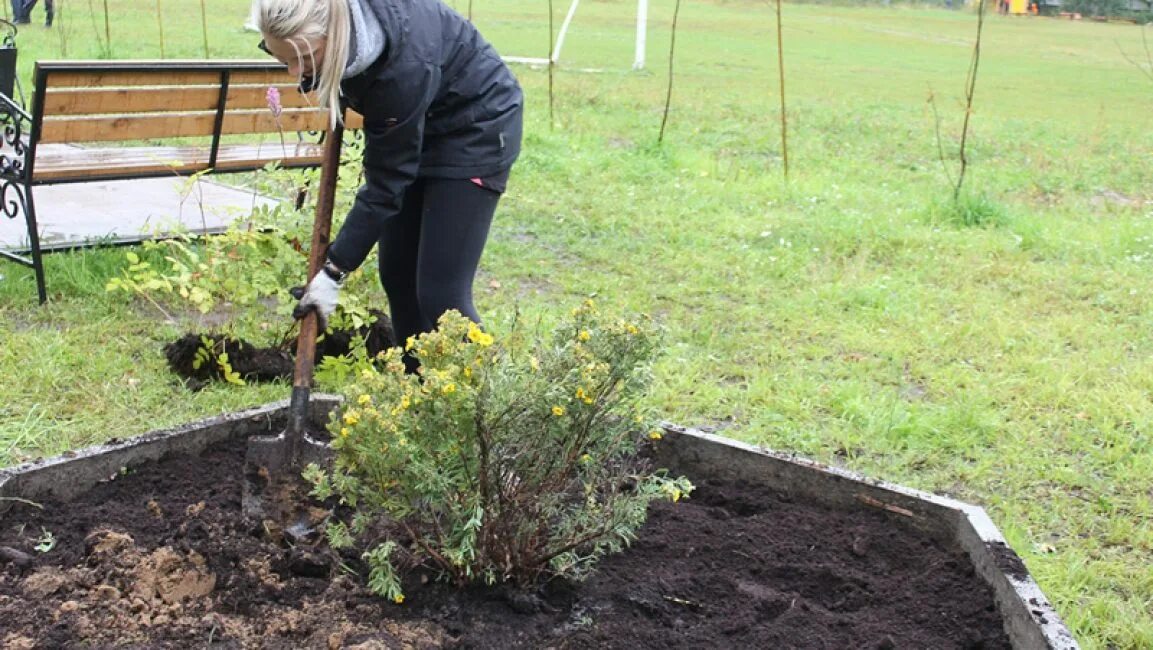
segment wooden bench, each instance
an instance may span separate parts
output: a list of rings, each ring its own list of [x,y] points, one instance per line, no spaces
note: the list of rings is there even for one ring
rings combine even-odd
[[[26,219],[28,246],[20,251],[0,250],[2,257],[34,269],[41,304],[47,297],[34,190],[38,185],[254,171],[274,162],[285,168],[319,167],[323,146],[319,143],[328,123],[327,112],[314,107],[282,65],[266,61],[157,61],[57,61],[36,63],[31,113],[7,96],[0,94],[0,216]],[[278,88],[282,111],[277,117],[268,106],[269,87]],[[348,113],[346,128],[360,129],[360,115]],[[241,136],[261,135],[261,143]]]

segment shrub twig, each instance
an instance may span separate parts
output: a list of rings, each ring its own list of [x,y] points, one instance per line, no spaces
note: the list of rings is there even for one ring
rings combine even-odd
[[[204,53],[205,59],[210,58],[209,49],[208,32],[205,0],[200,0],[202,16],[202,29]]]
[[[787,127],[786,81],[785,74],[783,44],[782,13],[782,0],[777,0],[776,5],[777,22],[778,58],[781,116],[781,133],[784,175],[787,181],[789,174],[789,159],[788,150]]]
[[[971,118],[980,59],[982,35],[987,2],[979,2],[977,13],[977,31],[965,85],[965,109],[959,147],[960,169],[954,188],[953,197],[955,202],[959,200],[968,165],[967,146],[969,127]]]
[[[105,42],[107,43],[108,53],[108,58],[111,58],[112,54],[112,49],[110,31],[110,14],[108,4],[108,0],[103,0],[104,18]]]
[[[165,44],[163,18],[162,4],[161,0],[156,0],[156,9],[158,28],[160,55],[161,59],[165,58]]]
[[[670,108],[674,76],[674,63],[677,25],[681,0],[676,0],[671,29],[670,48],[668,62],[668,80],[663,113],[658,139],[658,144],[663,142],[664,135]]]
[[[555,63],[553,55],[554,41],[554,11],[553,0],[548,0],[549,44],[547,53],[548,63],[548,94],[549,116],[549,127],[551,131],[554,127],[555,123],[554,116],[554,69]]]
[[[937,147],[938,158],[950,186],[955,186],[955,182],[946,158],[941,130],[941,122],[936,100],[935,93],[930,89],[929,95],[927,101],[933,114],[935,139]]]

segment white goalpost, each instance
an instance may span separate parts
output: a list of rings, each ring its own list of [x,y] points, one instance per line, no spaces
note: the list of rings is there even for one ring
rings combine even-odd
[[[548,65],[550,61],[554,64],[559,62],[566,35],[577,10],[580,0],[572,0],[568,11],[559,31],[553,50],[549,58],[509,56],[502,57],[508,62],[532,65]],[[638,0],[635,53],[632,70],[642,70],[645,65],[645,57],[647,26],[648,0]]]
[[[633,70],[643,70],[645,63],[645,57],[647,26],[648,0],[638,0],[637,26],[636,29],[636,40]]]

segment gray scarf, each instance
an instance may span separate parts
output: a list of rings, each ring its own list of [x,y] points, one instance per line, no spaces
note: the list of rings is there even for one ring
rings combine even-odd
[[[361,73],[377,60],[384,51],[386,43],[386,37],[378,18],[369,5],[367,0],[348,0],[349,4],[352,26],[349,45],[349,61],[341,78],[347,79]]]

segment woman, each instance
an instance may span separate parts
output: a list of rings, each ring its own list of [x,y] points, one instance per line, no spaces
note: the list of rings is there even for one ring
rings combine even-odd
[[[302,80],[302,88],[315,90],[334,121],[340,119],[342,102],[364,116],[364,183],[346,220],[329,248],[325,268],[309,284],[297,308],[298,316],[314,308],[324,320],[334,311],[343,278],[361,265],[374,245],[378,245],[380,279],[388,298],[397,341],[432,330],[442,313],[454,308],[479,324],[471,288],[498,201],[520,149],[523,99],[519,84],[499,56],[470,23],[439,0],[256,0],[258,24],[264,38],[261,46]]]

